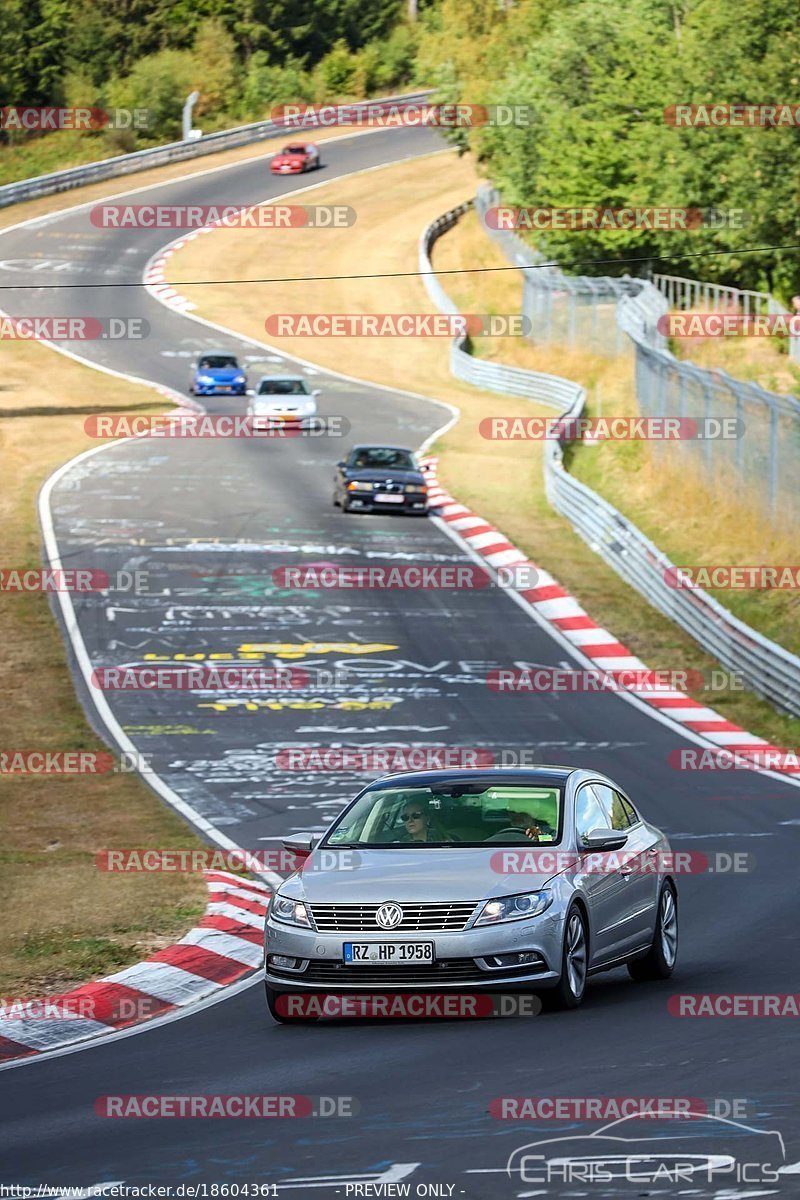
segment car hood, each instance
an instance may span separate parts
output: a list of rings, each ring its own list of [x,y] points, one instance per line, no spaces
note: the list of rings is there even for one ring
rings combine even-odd
[[[441,848],[398,848],[346,850],[329,848],[315,850],[302,869],[285,882],[280,890],[294,897],[306,899],[313,907],[314,903],[379,903],[391,900],[410,903],[471,901],[538,890],[552,877],[555,871],[503,873],[501,851],[534,849],[524,846],[472,848],[452,846]]]
[[[308,156],[307,154],[297,154],[287,155],[283,154],[281,155],[276,155],[273,161],[273,165],[288,165],[299,164],[305,161]]]
[[[200,368],[196,371],[198,375],[206,375],[218,381],[231,381],[240,376],[244,375],[243,369],[239,368]]]
[[[375,468],[363,469],[348,468],[345,473],[347,480],[354,480],[374,482],[383,482],[390,480],[394,483],[407,484],[405,483],[426,484],[426,479],[422,472],[414,470],[380,469]]]
[[[315,404],[315,398],[311,396],[302,394],[288,395],[257,394],[253,399],[253,407],[258,410],[271,411],[271,410],[282,411],[287,409],[294,410],[311,406]]]

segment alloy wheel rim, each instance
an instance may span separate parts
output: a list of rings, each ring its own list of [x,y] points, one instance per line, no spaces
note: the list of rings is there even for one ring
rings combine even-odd
[[[678,936],[677,911],[673,894],[670,888],[665,888],[662,896],[660,918],[662,954],[667,965],[671,968],[676,960]]]
[[[569,921],[567,932],[567,976],[571,992],[577,999],[581,996],[584,989],[586,977],[586,941],[582,922],[577,913],[573,913]]]

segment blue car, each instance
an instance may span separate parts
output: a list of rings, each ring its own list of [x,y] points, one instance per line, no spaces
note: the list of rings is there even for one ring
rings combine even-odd
[[[195,395],[210,395],[221,394],[246,395],[246,376],[236,357],[230,353],[213,351],[203,353],[195,364],[189,386],[189,393]]]

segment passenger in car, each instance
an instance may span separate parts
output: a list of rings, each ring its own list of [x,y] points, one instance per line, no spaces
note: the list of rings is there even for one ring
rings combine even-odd
[[[401,816],[407,838],[403,839],[415,842],[449,842],[453,840],[445,831],[433,815],[425,802],[416,800],[410,800],[402,807]]]

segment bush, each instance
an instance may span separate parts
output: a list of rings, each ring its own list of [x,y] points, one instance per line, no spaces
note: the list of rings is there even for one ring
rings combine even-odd
[[[339,39],[328,54],[323,57],[314,72],[315,89],[319,98],[323,100],[351,95],[355,86],[357,70],[356,57],[343,39]]]
[[[385,90],[396,87],[409,81],[413,75],[415,58],[418,46],[418,33],[414,26],[403,22],[396,27],[385,41],[372,43],[366,49],[375,48],[378,59],[371,82],[371,90]]]
[[[257,51],[251,57],[243,84],[240,110],[243,117],[256,120],[269,117],[273,106],[303,101],[308,102],[313,99],[313,91],[310,79],[299,61],[289,59],[283,67],[269,65],[268,56],[265,51]]]
[[[194,86],[197,74],[193,55],[187,51],[163,50],[139,60],[128,76],[110,82],[106,89],[109,105],[113,107],[146,109],[148,114],[147,138],[157,141],[165,141],[180,138],[182,130],[182,109],[187,96]]]
[[[215,18],[205,20],[198,29],[191,52],[194,64],[193,87],[201,93],[194,111],[198,119],[209,115],[213,118],[219,118],[220,114],[234,109],[241,91],[241,74],[237,59],[235,42],[221,21]]]

